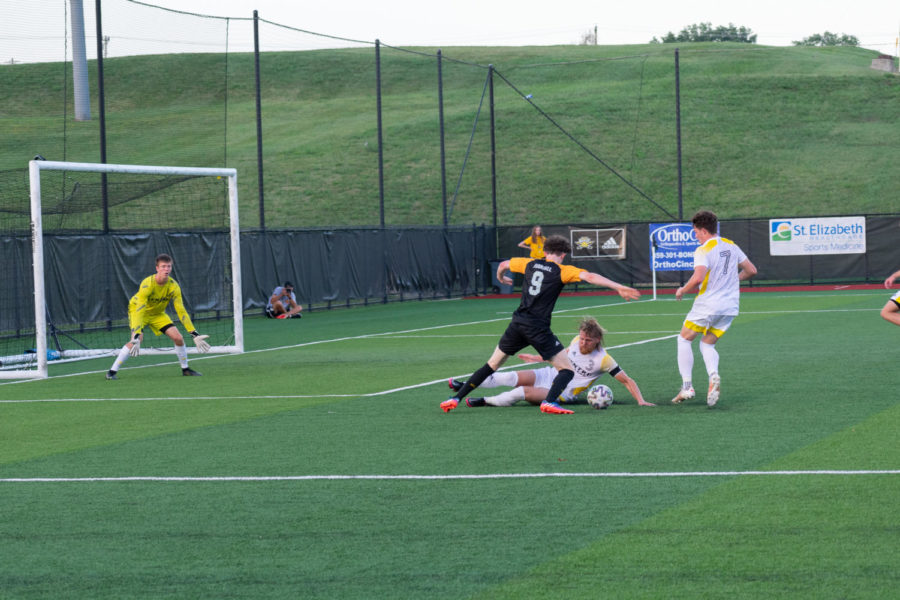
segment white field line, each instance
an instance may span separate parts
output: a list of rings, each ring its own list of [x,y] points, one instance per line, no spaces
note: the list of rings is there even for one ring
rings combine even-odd
[[[558,478],[664,478],[709,477],[770,476],[855,476],[878,475],[900,475],[900,470],[788,470],[768,471],[752,470],[748,471],[699,471],[677,472],[588,472],[508,473],[433,475],[414,474],[388,475],[307,475],[285,476],[133,476],[111,477],[66,477],[0,478],[0,483],[88,483],[183,482],[199,483],[214,482],[282,482],[305,481],[392,480],[427,481],[442,480],[484,480]]]
[[[829,309],[807,310],[783,310],[761,311],[753,311],[741,310],[739,315],[749,315],[808,314],[831,313],[860,312],[878,312],[882,308],[858,308],[854,309]],[[660,312],[650,313],[636,313],[602,314],[603,319],[615,317],[623,317],[627,318],[638,317],[671,317],[673,316],[684,317],[690,309],[690,303],[684,305],[686,310],[673,313],[664,313]]]
[[[262,353],[332,343],[370,338],[398,336],[406,334],[417,333],[470,325],[475,325],[508,320],[510,315],[504,312],[505,316],[493,319],[448,324],[403,330],[366,334],[306,342],[278,347],[244,351],[244,354]],[[599,309],[630,304],[654,302],[649,300],[643,300],[619,302],[608,304],[592,305],[556,311],[553,314],[562,318],[578,318],[580,315],[565,315],[564,313]],[[872,311],[881,309],[826,309],[813,311],[805,310],[779,311],[745,311],[741,314],[772,314],[817,313]],[[602,318],[619,317],[644,317],[683,316],[687,311],[675,313],[604,314]],[[105,373],[105,370],[50,376],[52,379]],[[152,368],[177,364],[177,360],[169,363],[130,366],[129,369]],[[216,355],[214,356],[192,356],[191,361],[220,359],[234,355]],[[0,382],[0,386],[31,383],[42,380],[34,379]],[[332,396],[290,396],[303,398],[316,397],[334,397]],[[437,382],[429,382],[412,387],[423,387]],[[368,395],[381,395],[392,392],[386,391]],[[87,399],[86,401],[100,401],[104,399]],[[0,403],[21,401],[0,401]],[[618,348],[624,346],[615,346],[610,348]],[[57,400],[61,401],[76,401],[74,400]],[[657,338],[650,341],[667,338]],[[513,367],[502,367],[508,369]]]
[[[403,387],[374,392],[358,394],[330,394],[308,395],[248,395],[226,396],[156,397],[134,398],[79,398],[57,399],[0,400],[0,404],[19,404],[65,402],[121,402],[177,400],[181,401],[192,400],[219,400],[252,399],[260,400],[271,399],[310,399],[333,398],[359,398],[383,396],[395,393],[429,386],[446,382],[447,378],[418,383]],[[677,333],[670,335],[607,347],[608,350],[640,345],[677,337]],[[535,368],[533,363],[525,363],[505,366],[498,370],[506,370],[526,368]],[[454,376],[456,378],[471,375],[470,373]]]
[[[242,354],[251,354],[278,351],[339,342],[415,333],[472,325],[477,325],[501,321],[508,321],[511,313],[505,313],[506,316],[494,319],[455,323],[403,330],[366,334],[306,342],[290,345],[246,351]],[[105,369],[98,371],[90,371],[47,377],[51,379],[106,373]],[[616,303],[571,309],[557,312],[570,312],[576,310],[586,310],[592,308],[601,308],[626,304],[628,302],[618,302]],[[199,356],[191,355],[191,361],[219,359],[235,355],[229,355]],[[129,366],[128,369],[145,368],[152,368],[177,364],[177,360],[169,363],[161,363],[150,365],[143,365]],[[42,380],[30,379],[17,381],[1,382],[0,386],[30,383]],[[650,300],[631,302],[650,302]]]
[[[498,335],[494,333],[488,334],[449,334],[427,335],[386,335],[386,339],[442,339],[487,337],[497,339]],[[671,330],[650,331],[620,331],[607,331],[606,336],[617,335],[659,334],[666,334],[671,333]],[[576,336],[579,332],[555,332],[558,337]]]

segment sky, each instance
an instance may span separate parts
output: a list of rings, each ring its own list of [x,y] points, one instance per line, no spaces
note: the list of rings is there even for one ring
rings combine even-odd
[[[216,28],[228,22],[230,52],[252,51],[252,36],[241,32],[249,27],[254,8],[262,19],[298,29],[369,43],[377,39],[392,46],[515,46],[575,44],[596,27],[600,45],[641,44],[696,23],[744,26],[756,33],[759,45],[790,46],[792,41],[827,31],[857,36],[861,46],[896,56],[896,43],[900,29],[900,3],[895,0],[868,0],[857,5],[846,0],[720,0],[714,3],[707,0],[653,0],[606,3],[595,0],[561,0],[539,2],[534,0],[454,0],[440,4],[415,0],[350,0],[312,3],[283,0],[147,0],[151,4],[176,10],[235,19],[231,21],[216,21],[209,35],[220,43]],[[57,60],[65,37],[67,0],[0,1],[0,63]],[[134,53],[216,51],[204,48],[204,32],[192,25],[183,29],[144,15],[148,9],[120,0],[102,0],[104,34],[110,35],[109,56]],[[287,36],[281,42],[293,50],[354,45],[330,38]],[[94,36],[95,1],[83,0],[87,35]],[[88,41],[88,58],[96,55],[96,42]],[[275,48],[274,33],[266,38]]]

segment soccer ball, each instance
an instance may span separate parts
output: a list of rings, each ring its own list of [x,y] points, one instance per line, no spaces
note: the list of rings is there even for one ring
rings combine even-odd
[[[607,385],[599,384],[590,388],[587,394],[587,400],[589,405],[596,409],[605,409],[613,404],[613,392]]]

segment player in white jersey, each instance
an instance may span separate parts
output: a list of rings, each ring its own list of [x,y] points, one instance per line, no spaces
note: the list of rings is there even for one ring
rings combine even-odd
[[[740,281],[748,280],[757,273],[757,269],[744,253],[734,242],[718,236],[718,220],[714,213],[700,210],[692,219],[693,230],[700,244],[694,254],[694,271],[689,280],[675,291],[676,299],[681,300],[685,293],[699,292],[677,338],[677,362],[683,385],[671,402],[680,403],[695,396],[692,384],[692,372],[694,360],[692,342],[698,335],[702,336],[699,346],[709,379],[707,405],[712,408],[719,400],[721,381],[718,371],[719,355],[714,345],[729,327],[739,311]]]
[[[640,406],[655,406],[644,400],[638,386],[618,365],[602,346],[604,331],[595,319],[589,317],[582,320],[579,329],[579,335],[574,338],[567,349],[568,356],[574,367],[575,376],[559,396],[560,403],[576,403],[580,395],[604,374],[608,373],[627,388]],[[538,406],[545,398],[558,372],[553,366],[538,369],[509,372],[495,372],[482,383],[480,387],[493,387],[508,386],[514,389],[495,396],[483,398],[467,398],[466,403],[469,407],[492,406],[510,406],[522,399]],[[538,363],[544,361],[540,355],[519,353],[518,357],[527,362]],[[463,382],[451,379],[449,383],[452,389],[458,389]]]
[[[897,292],[891,297],[882,309],[880,315],[886,320],[896,325],[900,326],[900,292]],[[894,282],[900,275],[900,269],[891,275],[883,282],[886,289],[891,289]]]

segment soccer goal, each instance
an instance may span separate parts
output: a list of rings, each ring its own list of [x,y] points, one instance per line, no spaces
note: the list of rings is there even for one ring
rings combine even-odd
[[[27,195],[10,184],[0,195],[0,370],[0,379],[40,378],[48,375],[48,364],[112,356],[130,337],[127,313],[128,302],[144,278],[155,273],[155,256],[168,253],[173,259],[172,277],[180,284],[186,308],[197,330],[210,336],[211,352],[236,353],[243,352],[243,330],[237,185],[235,169],[78,163],[35,160],[29,162]],[[157,336],[147,329],[140,353],[173,353],[173,346],[167,335]],[[178,328],[182,328],[170,305],[170,315]]]

